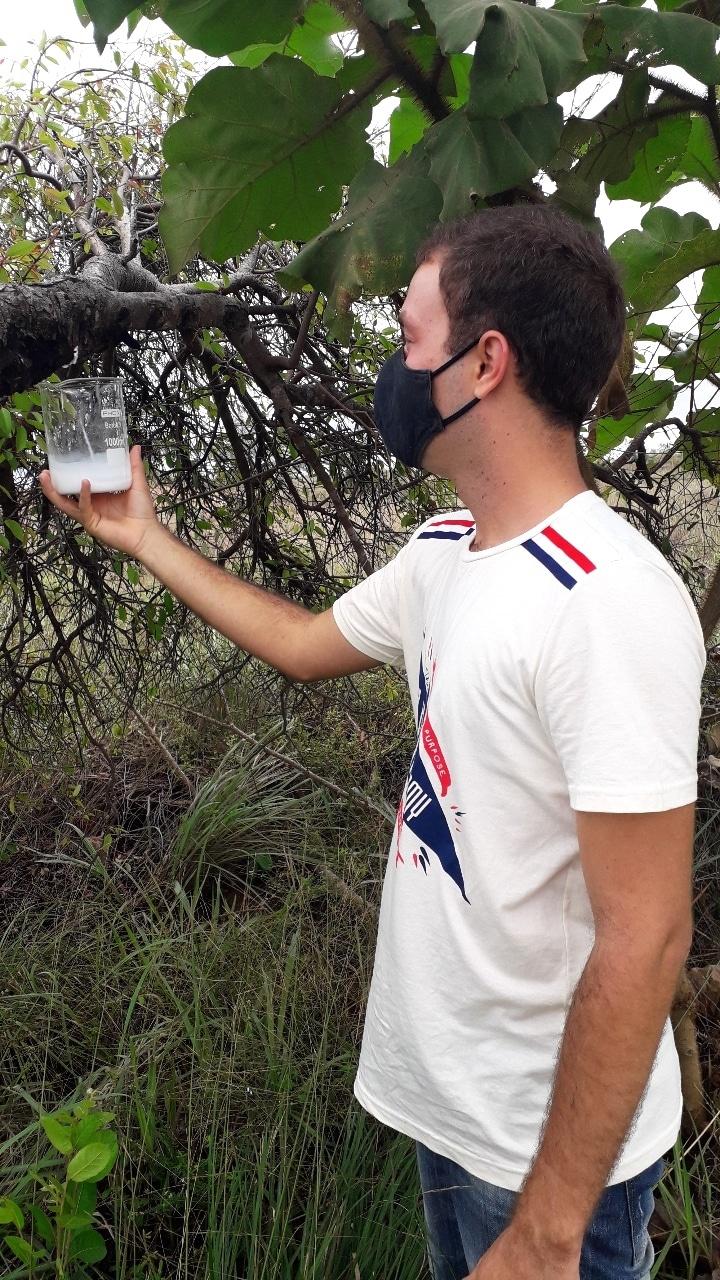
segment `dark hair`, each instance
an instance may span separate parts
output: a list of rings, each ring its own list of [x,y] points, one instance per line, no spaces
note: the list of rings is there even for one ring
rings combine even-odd
[[[526,395],[542,409],[550,424],[578,432],[605,383],[622,346],[625,329],[625,302],[620,271],[599,236],[559,209],[544,203],[486,207],[467,217],[438,224],[417,250],[417,266],[432,257],[440,258],[440,289],[450,320],[448,353],[455,352],[492,327],[504,334],[518,362],[518,378]]]

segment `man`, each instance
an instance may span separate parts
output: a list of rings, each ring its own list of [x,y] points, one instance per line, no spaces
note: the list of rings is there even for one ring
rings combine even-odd
[[[377,946],[355,1093],[367,1111],[416,1141],[432,1275],[445,1280],[647,1280],[654,1254],[647,1227],[663,1159],[679,1133],[682,1101],[669,1009],[692,936],[691,878],[701,681],[706,656],[697,612],[681,579],[650,542],[583,482],[576,438],[621,348],[626,310],[617,269],[599,239],[557,210],[530,205],[483,210],[466,220],[440,225],[423,247],[401,311],[405,345],[381,370],[375,398],[378,429],[394,455],[453,481],[466,507],[426,519],[392,560],[318,615],[221,570],[187,547],[157,522],[137,446],[132,449],[133,484],[127,495],[62,499],[41,475],[44,493],[96,537],[136,557],[211,626],[296,680],[315,680],[388,663],[406,666],[418,734],[398,810],[383,887]]]

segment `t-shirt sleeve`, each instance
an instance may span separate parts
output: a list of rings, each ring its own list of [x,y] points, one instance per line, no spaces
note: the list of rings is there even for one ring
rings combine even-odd
[[[572,809],[625,812],[665,810],[697,800],[697,760],[702,680],[706,654],[699,618],[689,595],[661,566],[639,558],[608,562],[577,584],[552,622],[542,644],[534,681],[536,710],[565,772]]]
[[[401,597],[403,586],[403,573],[409,547],[408,541],[391,560],[341,595],[332,605],[334,619],[343,636],[362,653],[398,668],[403,666],[404,658],[401,629]]]

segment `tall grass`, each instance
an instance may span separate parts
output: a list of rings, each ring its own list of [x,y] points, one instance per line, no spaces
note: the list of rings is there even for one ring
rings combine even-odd
[[[53,859],[73,875],[74,893],[60,902],[26,905],[3,937],[0,985],[5,992],[0,1070],[6,1085],[0,1112],[0,1194],[30,1195],[33,1162],[52,1167],[53,1156],[39,1123],[39,1113],[81,1097],[88,1086],[115,1114],[121,1152],[100,1205],[109,1248],[107,1261],[94,1271],[140,1280],[170,1276],[272,1280],[335,1276],[404,1278],[422,1275],[424,1251],[422,1210],[411,1140],[379,1127],[357,1104],[351,1090],[373,943],[372,922],[351,910],[345,898],[304,877],[273,895],[280,905],[242,915],[229,907],[220,875],[199,877],[190,891],[176,878],[159,879],[150,866],[130,897],[79,838],[75,849]],[[189,866],[196,848],[205,865],[251,881],[268,811],[252,791],[256,827],[242,806],[242,780],[250,775],[235,753],[228,753],[180,824],[175,845]],[[294,804],[285,808],[276,797],[272,830],[303,839]],[[236,827],[219,816],[233,789]],[[278,868],[263,873],[277,881]]]
[[[87,1273],[130,1280],[371,1280],[421,1280],[427,1276],[422,1205],[412,1141],[374,1122],[352,1094],[376,935],[376,912],[390,829],[375,801],[395,802],[407,759],[407,708],[390,697],[392,688],[379,673],[353,681],[354,698],[318,699],[292,729],[292,740],[280,740],[274,705],[262,716],[245,705],[242,685],[228,715],[259,732],[254,746],[213,729],[216,741],[207,752],[189,717],[164,727],[164,742],[186,766],[202,757],[206,771],[190,801],[148,743],[124,741],[126,801],[121,822],[104,822],[97,772],[19,778],[5,865],[15,896],[13,910],[0,913],[0,1195],[42,1199],[42,1189],[32,1170],[53,1171],[59,1162],[40,1125],[40,1113],[82,1099],[88,1087],[114,1117],[121,1152],[109,1176],[98,1188],[99,1227],[108,1245],[107,1258]],[[656,1239],[655,1280],[687,1280],[701,1274],[717,1233],[717,1124],[698,1141],[679,1141],[657,1195],[664,1227]],[[710,799],[699,805],[697,869],[707,891],[696,919],[699,961],[713,957],[719,813]],[[270,742],[300,763],[296,770],[262,752]],[[0,1244],[0,1275],[18,1272]],[[374,801],[364,806],[351,789],[356,785]]]

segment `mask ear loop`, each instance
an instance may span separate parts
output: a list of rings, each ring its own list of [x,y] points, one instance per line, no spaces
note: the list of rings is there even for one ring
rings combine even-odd
[[[464,348],[450,357],[449,359],[436,369],[431,372],[431,378],[435,377],[465,355],[479,342],[479,338],[473,340]]]
[[[435,370],[430,373],[431,380],[440,373],[464,356],[477,345],[479,338],[473,340],[464,348],[452,356],[444,363]],[[441,418],[444,427],[449,425],[469,410],[474,405],[480,401],[481,397],[475,396],[464,405],[452,414],[445,418]]]
[[[443,426],[449,425],[466,412],[475,404],[480,402],[481,397],[474,397],[459,409],[447,417],[441,419]]]

